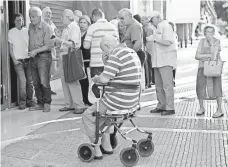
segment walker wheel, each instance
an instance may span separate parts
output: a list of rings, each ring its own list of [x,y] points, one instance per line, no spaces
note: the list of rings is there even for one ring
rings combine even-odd
[[[89,162],[94,159],[94,153],[95,155],[93,147],[92,148],[91,144],[87,144],[87,143],[85,144],[81,144],[78,149],[78,157],[79,157],[81,161],[85,162]]]
[[[147,139],[142,139],[138,142],[136,147],[139,153],[142,157],[148,157],[153,153],[154,149],[154,145],[152,141]]]
[[[121,151],[120,155],[120,159],[122,163],[123,164],[127,167],[131,167],[137,164],[137,163],[139,159],[139,154],[137,150],[135,148],[129,147],[130,148],[125,148]]]

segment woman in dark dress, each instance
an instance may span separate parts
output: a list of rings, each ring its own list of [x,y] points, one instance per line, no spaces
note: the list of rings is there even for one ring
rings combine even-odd
[[[91,22],[90,18],[86,15],[82,15],[79,20],[79,24],[81,31],[81,48],[80,48],[82,51],[84,64],[85,70],[87,77],[88,78],[83,79],[79,81],[80,83],[83,97],[83,101],[85,105],[91,106],[92,105],[89,101],[88,96],[89,88],[89,84],[87,70],[88,66],[89,68],[90,58],[90,49],[85,49],[83,46],[84,39],[85,39],[88,28],[90,26]]]

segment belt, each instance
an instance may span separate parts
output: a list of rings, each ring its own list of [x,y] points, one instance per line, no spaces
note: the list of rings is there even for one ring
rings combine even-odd
[[[45,54],[51,53],[51,51],[43,51],[45,52],[40,52],[36,55]]]
[[[27,58],[23,59],[17,59],[17,61],[21,61],[22,62],[31,60],[29,59],[31,58]]]

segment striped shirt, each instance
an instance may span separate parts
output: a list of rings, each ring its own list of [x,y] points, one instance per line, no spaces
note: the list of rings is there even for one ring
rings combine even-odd
[[[90,67],[100,67],[104,66],[102,59],[102,53],[103,53],[100,47],[100,42],[102,38],[106,35],[112,35],[118,38],[119,39],[118,31],[116,27],[105,19],[100,19],[95,23],[93,24],[88,28],[86,38],[85,36],[85,41],[87,41],[91,43],[91,54]]]
[[[129,48],[124,44],[120,44],[117,48],[114,49],[107,62],[107,63],[104,68],[103,75],[110,79],[108,86],[105,87],[105,93],[103,99],[102,97],[102,102],[104,103],[109,110],[118,110],[129,109],[135,107],[138,103],[140,90],[139,85],[140,87],[141,75],[141,65],[140,60],[137,55],[135,51]]]

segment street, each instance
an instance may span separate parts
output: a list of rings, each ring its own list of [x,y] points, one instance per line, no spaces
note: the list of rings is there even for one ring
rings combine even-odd
[[[196,113],[199,107],[196,97],[195,87],[196,83],[196,76],[199,62],[194,59],[197,45],[195,42],[193,45],[179,50],[178,57],[175,93],[175,106],[176,114],[169,116],[162,116],[159,114],[150,114],[149,110],[155,107],[157,103],[155,90],[154,86],[148,89],[143,92],[141,101],[142,109],[138,111],[134,120],[140,128],[153,132],[152,140],[155,146],[155,150],[151,156],[146,158],[139,156],[139,161],[136,166],[141,167],[212,167],[219,166],[224,167],[228,166],[228,105],[227,101],[228,91],[228,63],[225,64],[223,74],[223,89],[224,95],[223,97],[222,108],[224,112],[224,117],[219,119],[213,119],[212,116],[216,109],[216,101],[205,101],[206,114],[197,118]],[[30,120],[28,125],[17,124],[22,127],[16,127],[12,130],[16,133],[12,134],[10,138],[6,136],[7,132],[7,128],[2,132],[3,139],[2,143],[4,146],[1,151],[2,156],[1,167],[91,167],[122,167],[119,155],[122,149],[127,147],[131,147],[131,143],[125,140],[118,134],[118,145],[113,154],[109,156],[105,155],[102,161],[95,160],[89,163],[84,163],[79,160],[77,153],[78,146],[89,141],[85,135],[81,130],[81,115],[75,115],[70,112],[59,114],[58,109],[64,104],[61,86],[56,86],[57,90],[58,96],[53,96],[52,111],[45,116],[46,113],[39,113],[39,117],[34,116],[36,111],[32,114],[27,111],[22,112],[18,110],[17,115],[30,114]],[[148,137],[137,132],[133,132],[128,135],[137,140],[144,139]],[[226,46],[221,53],[222,59],[228,62],[228,49]],[[126,121],[122,127],[123,131],[129,130],[131,124]],[[24,131],[23,135],[16,135],[23,127]],[[22,115],[16,122],[20,122],[19,119],[23,122]],[[3,121],[1,126],[7,127]],[[4,112],[2,118],[4,121]],[[57,114],[52,117],[51,114]],[[27,115],[25,119],[29,119]]]

